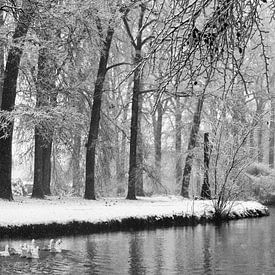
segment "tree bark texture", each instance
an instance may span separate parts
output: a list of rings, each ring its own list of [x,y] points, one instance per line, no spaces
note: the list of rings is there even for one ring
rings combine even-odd
[[[193,149],[195,148],[200,125],[202,109],[203,108],[204,96],[203,96],[198,99],[196,110],[193,117],[193,121],[190,134],[188,145],[188,149],[184,167],[182,181],[181,196],[188,198],[189,196],[189,190],[188,192],[189,187],[192,168],[193,158]]]
[[[204,133],[204,178],[201,193],[201,197],[207,199],[211,199],[211,193],[209,179],[209,167],[210,153],[209,134],[210,133]]]
[[[23,1],[23,5],[22,10],[24,11],[20,13],[13,37],[13,45],[9,50],[4,74],[4,78],[2,95],[1,110],[6,111],[12,111],[14,107],[16,95],[17,83],[20,62],[23,51],[20,45],[20,40],[24,39],[27,34],[33,15],[33,11],[30,6],[29,1]],[[6,133],[2,128],[0,131],[0,137],[5,136],[5,138],[0,138],[0,198],[5,199],[12,200],[11,178],[12,160],[12,146],[13,126],[13,122],[7,120],[7,127],[6,129],[8,134],[6,137]]]
[[[95,192],[95,166],[96,146],[98,138],[100,117],[102,97],[103,91],[103,86],[105,79],[107,68],[109,53],[114,31],[113,27],[109,25],[106,37],[103,43],[103,47],[100,54],[99,66],[95,86],[93,98],[93,102],[91,114],[90,126],[89,130],[86,152],[86,171],[85,188],[84,199],[96,199]],[[99,32],[103,33],[100,26],[98,24]]]

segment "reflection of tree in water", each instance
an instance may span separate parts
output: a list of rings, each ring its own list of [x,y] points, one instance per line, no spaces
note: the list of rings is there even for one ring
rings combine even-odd
[[[208,228],[206,227],[207,226],[203,227],[203,264],[204,274],[213,274],[214,269],[213,266],[212,259],[213,255],[211,254],[210,239],[210,231],[206,229]]]
[[[163,244],[164,241],[163,238],[159,237],[156,236],[154,245],[155,251],[155,273],[158,274],[162,274],[164,260],[163,259],[163,253],[164,249]]]
[[[96,270],[97,264],[95,260],[95,258],[97,254],[97,249],[96,242],[92,240],[88,239],[86,242],[87,257],[87,261],[88,261],[85,265],[87,268],[87,272],[88,270],[89,274],[96,274]]]
[[[181,270],[185,270],[185,268],[184,268],[186,260],[185,259],[185,252],[186,254],[185,247],[185,242],[184,244],[185,236],[185,231],[182,227],[181,229],[175,230],[174,238],[175,256],[175,261],[176,269],[179,273]]]
[[[129,274],[135,275],[146,274],[146,272],[143,261],[143,252],[144,254],[143,247],[143,240],[139,237],[137,233],[132,233],[129,240]]]

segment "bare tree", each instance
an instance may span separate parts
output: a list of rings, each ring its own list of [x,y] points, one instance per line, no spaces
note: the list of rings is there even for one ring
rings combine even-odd
[[[4,74],[4,78],[2,94],[2,98],[1,111],[12,111],[14,107],[16,95],[18,72],[19,74],[19,67],[23,51],[21,43],[26,36],[35,13],[35,8],[32,4],[36,1],[23,1],[22,11],[19,14],[12,40],[12,45],[9,50]],[[11,180],[12,158],[12,148],[13,126],[13,121],[5,121],[5,130],[1,126],[0,131],[0,198],[12,200]]]
[[[96,21],[99,34],[102,40],[102,48],[100,52],[100,57],[98,70],[95,85],[93,99],[93,103],[91,113],[91,117],[89,131],[88,140],[86,146],[86,175],[85,188],[84,199],[95,199],[95,166],[96,146],[98,138],[100,117],[102,98],[103,90],[103,86],[105,78],[107,72],[108,58],[114,32],[113,23],[114,18],[110,19],[105,37],[104,36],[103,28],[102,23],[99,17],[97,17]]]

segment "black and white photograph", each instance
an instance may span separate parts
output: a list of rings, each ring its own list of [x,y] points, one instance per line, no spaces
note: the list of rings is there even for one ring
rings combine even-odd
[[[0,0],[0,275],[30,274],[79,275],[265,275],[275,275],[275,0]]]

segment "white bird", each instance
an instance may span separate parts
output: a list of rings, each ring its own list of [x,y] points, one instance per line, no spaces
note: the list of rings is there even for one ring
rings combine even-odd
[[[18,255],[21,253],[21,249],[20,247],[20,251],[19,251],[14,248],[9,248],[9,251],[10,255]]]
[[[50,244],[45,245],[42,249],[42,250],[47,251],[52,251],[54,247],[54,241],[52,238],[49,243]]]
[[[0,251],[0,256],[5,257],[10,256],[9,249],[9,245],[7,245],[9,244],[5,245],[5,250],[4,251]]]
[[[55,244],[54,247],[54,251],[59,253],[62,252],[61,243],[62,243],[61,239],[58,239]]]
[[[51,250],[54,248],[54,239],[51,239],[49,245],[48,244],[48,249]]]
[[[31,249],[35,249],[36,247],[35,243],[35,239],[32,239],[31,246],[30,247]]]
[[[55,244],[54,243],[54,239],[51,239],[49,244],[48,247],[50,252],[54,252]]]
[[[32,257],[31,248],[28,244],[27,246],[27,250],[26,257],[29,259],[33,258]]]
[[[26,243],[25,242],[22,246],[21,244],[21,250],[20,257],[24,257],[23,258],[27,257],[28,248]]]
[[[31,258],[34,259],[39,259],[39,246],[37,246],[31,249]]]

